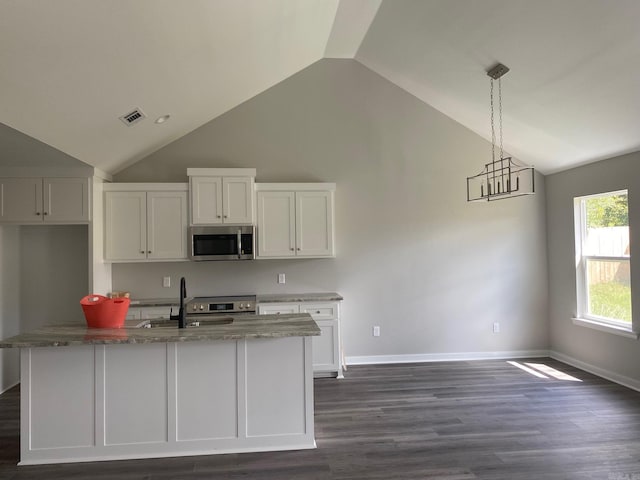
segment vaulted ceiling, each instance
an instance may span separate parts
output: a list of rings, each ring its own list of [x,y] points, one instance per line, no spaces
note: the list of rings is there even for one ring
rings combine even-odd
[[[114,173],[323,58],[352,58],[489,140],[489,79],[484,72],[499,61],[512,69],[502,80],[503,92],[505,149],[521,160],[547,173],[640,149],[640,28],[640,2],[634,0],[87,0],[0,0],[0,122],[107,172]],[[138,107],[148,118],[129,127],[118,119]],[[169,120],[158,125],[154,120],[168,114]]]

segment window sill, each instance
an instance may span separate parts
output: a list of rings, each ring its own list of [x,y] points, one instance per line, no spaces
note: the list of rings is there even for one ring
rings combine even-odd
[[[590,328],[604,332],[613,334],[629,338],[637,339],[640,337],[640,333],[636,332],[624,327],[612,325],[610,324],[582,318],[572,318],[573,324],[584,327]]]

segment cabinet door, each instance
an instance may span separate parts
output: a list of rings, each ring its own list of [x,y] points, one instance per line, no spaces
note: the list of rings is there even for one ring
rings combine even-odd
[[[302,191],[296,193],[296,256],[318,257],[329,256],[334,256],[333,211],[333,196],[331,191]]]
[[[42,178],[2,178],[0,181],[0,220],[8,222],[33,222],[42,221],[43,212],[42,205]]]
[[[298,304],[265,304],[261,305],[258,305],[258,314],[289,314],[300,313],[300,309]]]
[[[190,177],[191,224],[195,225],[218,224],[223,222],[222,216],[223,212],[222,205],[223,201],[222,186],[222,177]]]
[[[141,313],[139,308],[132,308],[130,307],[127,312],[125,319],[126,321],[139,320],[140,320],[141,316],[140,315]]]
[[[168,306],[164,307],[140,307],[140,317],[142,320],[155,319],[168,319],[171,313],[172,307]],[[173,308],[174,314],[177,314],[178,308]]]
[[[314,371],[328,371],[335,372],[339,370],[339,341],[338,320],[315,320],[321,331],[321,335],[313,337],[312,343],[313,353],[313,365]]]
[[[54,223],[84,222],[89,220],[89,178],[45,178],[43,182],[43,204],[44,208],[43,215],[44,221]]]
[[[295,192],[281,191],[260,191],[258,195],[258,214],[257,223],[258,249],[257,258],[282,257],[290,257],[295,256]]]
[[[105,259],[110,260],[142,260],[147,258],[146,192],[106,192],[105,197]]]
[[[310,314],[321,329],[321,333],[320,337],[313,337],[313,363],[315,372],[337,372],[341,377],[340,360],[339,323],[339,304],[335,302],[319,302],[317,303],[304,303],[300,304],[300,312]]]
[[[187,259],[187,192],[147,192],[147,212],[147,259]]]
[[[253,224],[253,179],[250,177],[223,177],[222,181],[223,193],[223,222],[231,224]]]

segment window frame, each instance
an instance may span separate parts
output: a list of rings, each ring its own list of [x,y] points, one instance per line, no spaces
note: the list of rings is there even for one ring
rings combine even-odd
[[[626,261],[631,269],[631,254],[622,256],[600,255],[584,255],[586,237],[587,239],[586,201],[595,198],[627,195],[627,209],[629,205],[629,193],[627,188],[613,191],[574,197],[575,247],[576,277],[576,297],[577,309],[574,323],[580,325],[621,334],[633,333],[633,318],[631,322],[599,316],[589,313],[589,302],[587,261],[591,260],[602,261]]]

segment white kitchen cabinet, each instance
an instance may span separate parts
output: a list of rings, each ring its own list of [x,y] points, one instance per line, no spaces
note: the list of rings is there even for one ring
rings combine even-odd
[[[311,359],[311,336],[276,338],[244,338],[224,340],[136,344],[97,344],[67,347],[21,348],[21,465],[70,462],[303,449],[315,448],[313,386]]]
[[[23,178],[14,177],[10,178],[0,178],[0,222],[30,224],[44,223],[61,224],[86,223],[90,220],[90,211],[89,194],[90,182],[88,177],[53,177],[43,178],[37,177]]]
[[[291,303],[270,303],[258,304],[258,314],[284,314],[309,313],[318,325],[321,331],[321,335],[312,337],[313,355],[313,368],[315,377],[335,375],[339,378],[343,378],[340,342],[340,315],[338,302],[293,302]]]
[[[142,184],[131,184],[119,185],[111,184],[106,188],[105,197],[105,260],[115,262],[148,261],[171,261],[187,259],[187,184],[157,184],[153,187]]]
[[[334,223],[334,196],[335,184],[257,184],[257,230],[258,240],[257,258],[319,258],[335,256]]]
[[[161,306],[145,307],[135,306],[128,309],[126,320],[137,320],[160,319],[169,319],[172,310],[172,306]],[[177,314],[178,312],[177,304],[173,309],[173,314]]]
[[[231,224],[253,224],[254,218],[254,187],[255,169],[208,169],[188,169],[191,212],[190,225]]]

